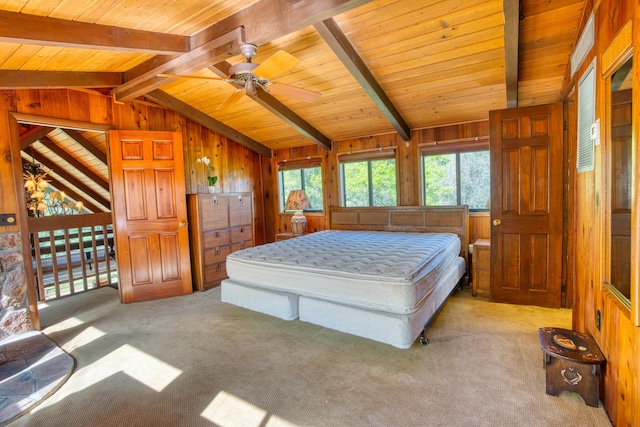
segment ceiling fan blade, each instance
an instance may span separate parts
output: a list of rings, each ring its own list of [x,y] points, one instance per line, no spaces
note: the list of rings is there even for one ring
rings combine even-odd
[[[258,65],[253,71],[256,76],[270,79],[292,68],[302,62],[292,55],[284,51],[280,50]]]
[[[237,89],[227,97],[227,99],[221,104],[220,104],[216,110],[220,110],[231,106],[238,102],[242,97],[244,94],[244,89]]]
[[[321,93],[308,90],[285,84],[275,82],[271,82],[267,87],[269,93],[285,96],[292,98],[311,103],[317,101],[322,95]]]
[[[230,79],[217,77],[212,77],[193,75],[187,75],[165,74],[157,74],[158,77],[178,78],[199,79],[212,80],[223,81],[227,81]]]

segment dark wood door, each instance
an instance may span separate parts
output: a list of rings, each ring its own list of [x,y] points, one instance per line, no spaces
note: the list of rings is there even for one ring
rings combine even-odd
[[[121,301],[126,303],[187,294],[192,292],[189,245],[181,133],[169,132],[109,131],[112,207],[115,226],[116,249],[119,273],[119,285]]]
[[[562,237],[562,104],[547,105],[492,111],[490,115],[491,185],[491,296],[494,301],[552,307],[561,307]]]

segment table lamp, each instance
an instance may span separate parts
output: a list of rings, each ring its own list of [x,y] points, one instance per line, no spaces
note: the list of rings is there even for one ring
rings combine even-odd
[[[307,220],[306,219],[302,212],[305,209],[311,209],[312,207],[310,202],[304,190],[292,190],[289,194],[283,210],[287,211],[294,210],[295,212],[291,219],[291,229],[294,235],[301,235],[305,233]]]

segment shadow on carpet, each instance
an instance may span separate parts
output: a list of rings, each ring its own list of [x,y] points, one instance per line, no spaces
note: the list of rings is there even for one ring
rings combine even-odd
[[[68,379],[74,368],[74,359],[38,330],[15,335],[0,341],[0,426],[4,426],[30,410],[52,394]]]

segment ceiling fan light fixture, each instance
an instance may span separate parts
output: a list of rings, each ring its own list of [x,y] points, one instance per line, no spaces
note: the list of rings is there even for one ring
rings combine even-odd
[[[229,68],[229,75],[232,76],[239,74],[246,73],[253,73],[253,70],[260,64],[255,64],[250,62],[246,62],[244,63],[239,63],[234,65]]]

